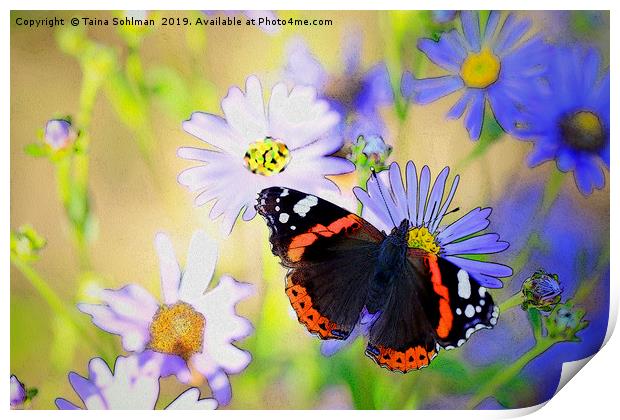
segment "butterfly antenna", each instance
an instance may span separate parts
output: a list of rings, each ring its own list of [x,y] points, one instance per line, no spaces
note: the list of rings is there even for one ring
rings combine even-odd
[[[377,183],[378,188],[381,196],[386,208],[391,221],[394,227],[398,227],[397,226],[391,213],[388,205],[382,190],[381,188],[381,184],[379,181],[375,170],[373,166],[369,169],[371,170],[371,175],[375,180]]]

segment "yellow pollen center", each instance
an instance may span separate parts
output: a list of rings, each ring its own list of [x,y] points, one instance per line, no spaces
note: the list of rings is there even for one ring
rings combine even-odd
[[[429,231],[426,227],[415,227],[410,229],[408,235],[408,248],[414,248],[421,249],[432,254],[438,255],[440,251],[440,248],[437,243],[434,236]]]
[[[500,70],[500,62],[497,56],[492,53],[490,49],[484,47],[479,53],[470,53],[464,61],[461,67],[461,76],[466,85],[473,88],[485,88],[492,84],[498,79]]]
[[[573,121],[576,127],[582,130],[584,134],[592,136],[600,136],[602,133],[602,127],[599,119],[597,115],[591,112],[587,111],[581,111],[576,113],[573,117]]]
[[[271,176],[282,172],[288,164],[291,158],[289,148],[283,143],[270,137],[266,137],[265,139],[254,142],[249,145],[244,157],[244,161],[247,168],[253,173],[267,176]]]
[[[569,114],[560,119],[560,129],[564,142],[577,149],[591,152],[595,152],[605,145],[606,137],[602,123],[597,114],[593,112],[584,110],[580,110],[571,114]]]
[[[151,340],[149,344],[150,349],[163,353],[179,355],[186,360],[194,354],[202,350],[203,340],[203,336],[205,325],[205,318],[190,305],[183,302],[172,305],[162,305],[153,318],[150,328]]]

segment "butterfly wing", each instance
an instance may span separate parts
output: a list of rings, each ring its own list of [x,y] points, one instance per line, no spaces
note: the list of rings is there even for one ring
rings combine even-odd
[[[385,235],[359,217],[333,204],[312,195],[285,188],[273,187],[262,191],[259,195],[257,210],[267,221],[273,253],[280,257],[282,265],[290,269],[287,275],[286,292],[299,320],[311,332],[323,339],[346,339],[355,326],[366,300],[370,283],[378,257],[379,246]]]
[[[408,251],[408,257],[404,267],[395,274],[393,287],[389,290],[384,310],[371,329],[366,354],[381,366],[395,371],[406,372],[426,367],[441,348],[449,349],[463,345],[473,332],[483,328],[492,328],[497,321],[498,310],[488,292],[463,270],[444,259],[412,249]]]

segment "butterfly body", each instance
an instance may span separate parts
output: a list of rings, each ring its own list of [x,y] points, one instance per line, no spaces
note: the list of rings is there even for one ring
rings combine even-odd
[[[448,349],[460,347],[476,330],[493,327],[497,321],[498,310],[488,292],[465,271],[437,255],[408,246],[409,221],[404,220],[388,234],[381,232],[364,219],[318,197],[286,188],[274,187],[263,190],[259,195],[257,210],[267,221],[273,253],[280,258],[282,265],[288,269],[285,290],[300,322],[312,333],[323,339],[345,340],[360,320],[360,314],[364,311],[378,316],[369,330],[369,339],[366,354],[381,366],[394,371],[405,372],[426,367],[441,348]]]
[[[407,244],[406,238],[408,223],[405,219],[397,229],[396,228],[380,243],[375,271],[372,277],[366,302],[366,307],[369,313],[373,314],[383,309],[389,289],[395,286],[395,280],[397,273],[401,271],[406,262]]]

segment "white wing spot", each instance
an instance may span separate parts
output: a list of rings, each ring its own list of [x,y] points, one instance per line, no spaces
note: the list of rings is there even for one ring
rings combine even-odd
[[[276,198],[276,203],[279,203],[280,202],[280,198]]]
[[[475,311],[474,307],[470,304],[465,308],[465,314],[468,318],[472,318],[474,316],[475,312]]]
[[[462,310],[460,308],[456,308],[456,311],[455,311],[457,315],[461,315],[462,314]]]
[[[289,219],[289,215],[286,213],[282,213],[279,215],[279,219],[280,223],[286,223]]]
[[[281,194],[280,192],[280,197],[284,197],[289,195],[289,190],[287,188],[283,188]]]
[[[479,303],[480,303],[480,306],[484,306],[486,302],[485,301],[484,299],[481,299]]]
[[[290,227],[291,230],[295,230],[296,228],[296,226],[292,225]]]
[[[278,211],[280,211],[280,207],[279,206],[275,206],[275,210]]]
[[[480,296],[480,297],[484,297],[486,292],[486,288],[484,287],[480,287],[478,291]]]
[[[482,308],[480,306],[476,306],[475,309],[477,313],[480,313]]]
[[[292,210],[301,217],[305,217],[310,210],[310,208],[318,204],[318,200],[317,197],[308,195],[295,204]]]
[[[458,283],[458,296],[464,299],[469,299],[471,295],[471,286],[468,273],[462,269],[457,273]]]

